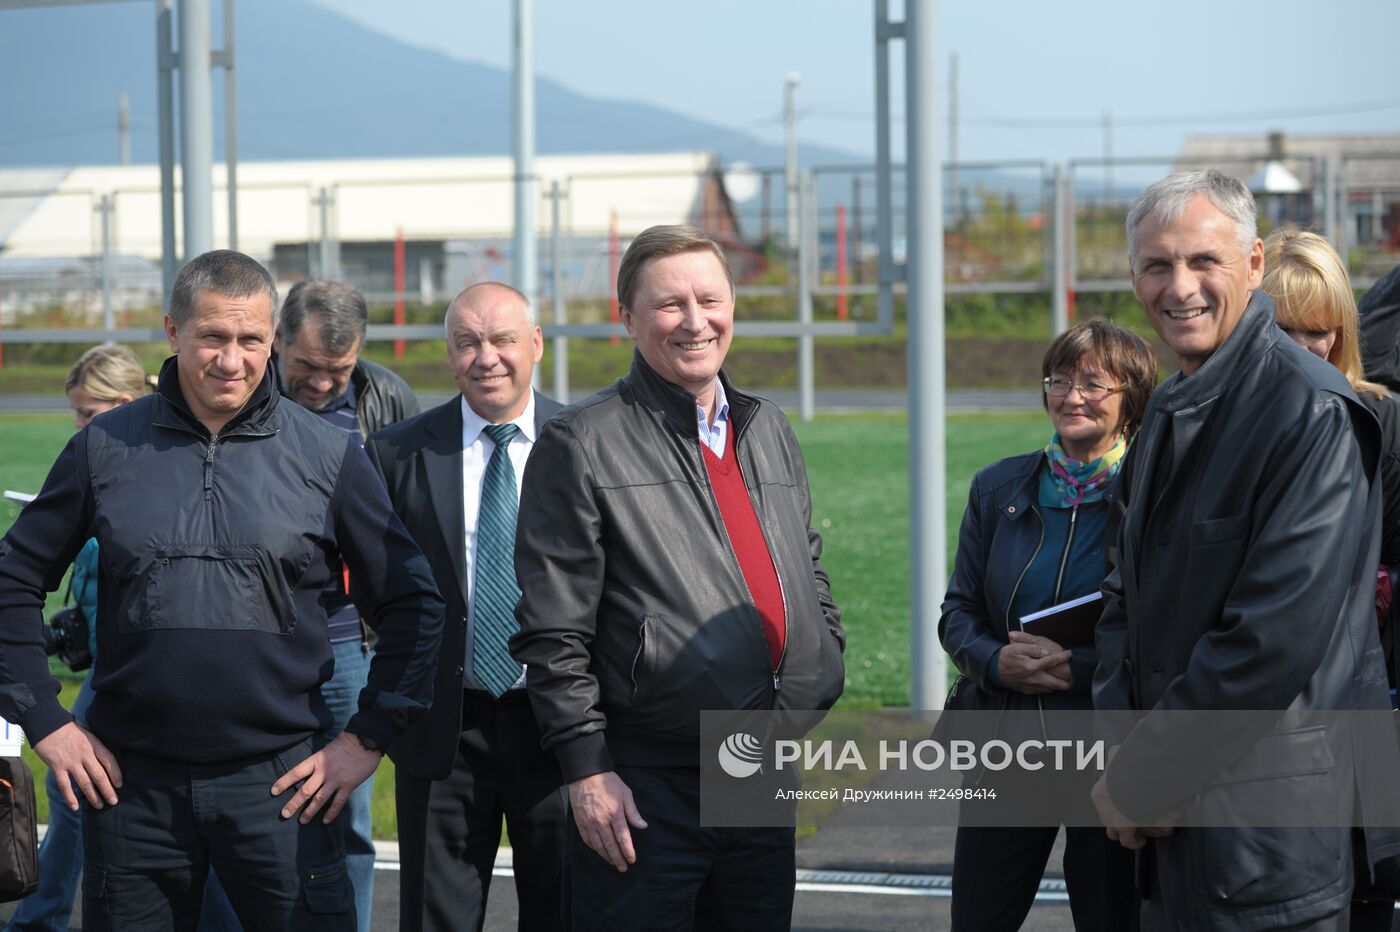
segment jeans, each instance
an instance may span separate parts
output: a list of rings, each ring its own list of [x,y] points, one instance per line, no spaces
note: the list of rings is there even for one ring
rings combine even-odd
[[[59,932],[68,929],[84,860],[82,829],[82,810],[88,807],[79,794],[81,810],[77,812],[69,810],[63,800],[55,777],[50,770],[44,781],[49,805],[48,827],[39,852],[40,880],[38,889],[20,902],[6,929],[13,930]],[[72,709],[73,716],[82,721],[92,698],[89,675],[82,683]]]
[[[311,738],[282,751],[216,764],[185,764],[129,753],[117,755],[124,780],[120,805],[88,810],[84,823],[84,927],[95,932],[141,929],[193,931],[200,916],[208,872],[214,867],[243,926],[252,930],[355,930],[354,894],[347,876],[340,822],[326,824],[316,817],[307,824],[279,817],[286,798],[271,796],[270,786],[312,754]]]
[[[373,897],[373,872],[375,855],[372,838],[372,803],[374,779],[373,775],[354,791],[337,821],[343,823],[347,868],[354,889],[359,932],[369,932]],[[361,641],[353,640],[333,643],[334,667],[332,678],[321,687],[323,698],[334,717],[334,723],[326,734],[328,740],[339,734],[357,710],[360,692],[366,684],[372,655]]]

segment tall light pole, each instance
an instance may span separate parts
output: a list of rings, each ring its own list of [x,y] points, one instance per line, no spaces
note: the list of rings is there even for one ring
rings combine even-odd
[[[911,629],[911,700],[914,709],[940,708],[946,692],[947,670],[936,630],[946,578],[946,487],[943,227],[940,130],[938,0],[918,0],[905,5],[907,123],[908,336]]]
[[[800,82],[800,74],[791,71],[786,79],[784,97],[784,115],[786,152],[785,166],[786,206],[786,242],[790,257],[796,254],[799,244],[799,182],[797,162],[795,91]]]
[[[184,258],[188,260],[212,249],[212,155],[213,151],[210,0],[179,0],[179,45],[181,158],[182,175]]]
[[[538,290],[538,267],[536,247],[534,173],[535,137],[533,54],[533,0],[514,0],[513,35],[513,147],[514,169],[514,218],[513,267],[516,286],[535,307]]]

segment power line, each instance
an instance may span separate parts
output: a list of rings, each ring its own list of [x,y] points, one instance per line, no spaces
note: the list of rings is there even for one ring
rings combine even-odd
[[[1338,106],[1324,106],[1283,110],[1141,116],[1135,117],[1114,117],[1114,126],[1166,126],[1276,119],[1289,119],[1358,114],[1400,109],[1400,99],[1350,103]],[[984,115],[979,117],[960,117],[960,125],[1014,129],[1102,129],[1103,117],[1025,117]],[[874,121],[873,112],[827,108],[811,108],[801,111],[801,116],[864,121]],[[892,114],[892,119],[902,122],[903,114]]]

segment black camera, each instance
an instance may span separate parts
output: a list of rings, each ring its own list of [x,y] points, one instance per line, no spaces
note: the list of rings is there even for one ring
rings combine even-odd
[[[46,655],[55,655],[74,672],[80,672],[90,667],[93,660],[89,647],[89,632],[88,623],[81,610],[76,606],[67,606],[55,612],[44,625],[43,632]]]

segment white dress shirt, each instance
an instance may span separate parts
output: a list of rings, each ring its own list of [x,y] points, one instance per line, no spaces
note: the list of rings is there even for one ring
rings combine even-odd
[[[465,561],[464,572],[468,601],[468,614],[465,682],[473,689],[485,689],[472,674],[470,661],[473,654],[474,626],[474,574],[479,508],[485,471],[496,446],[483,429],[489,423],[472,409],[462,397],[462,451],[463,513],[465,532]],[[535,420],[535,396],[531,390],[526,407],[520,416],[510,421],[520,429],[510,444],[508,452],[515,475],[517,501],[521,488],[526,462],[537,435]],[[512,688],[516,689],[524,687],[524,673]]]

